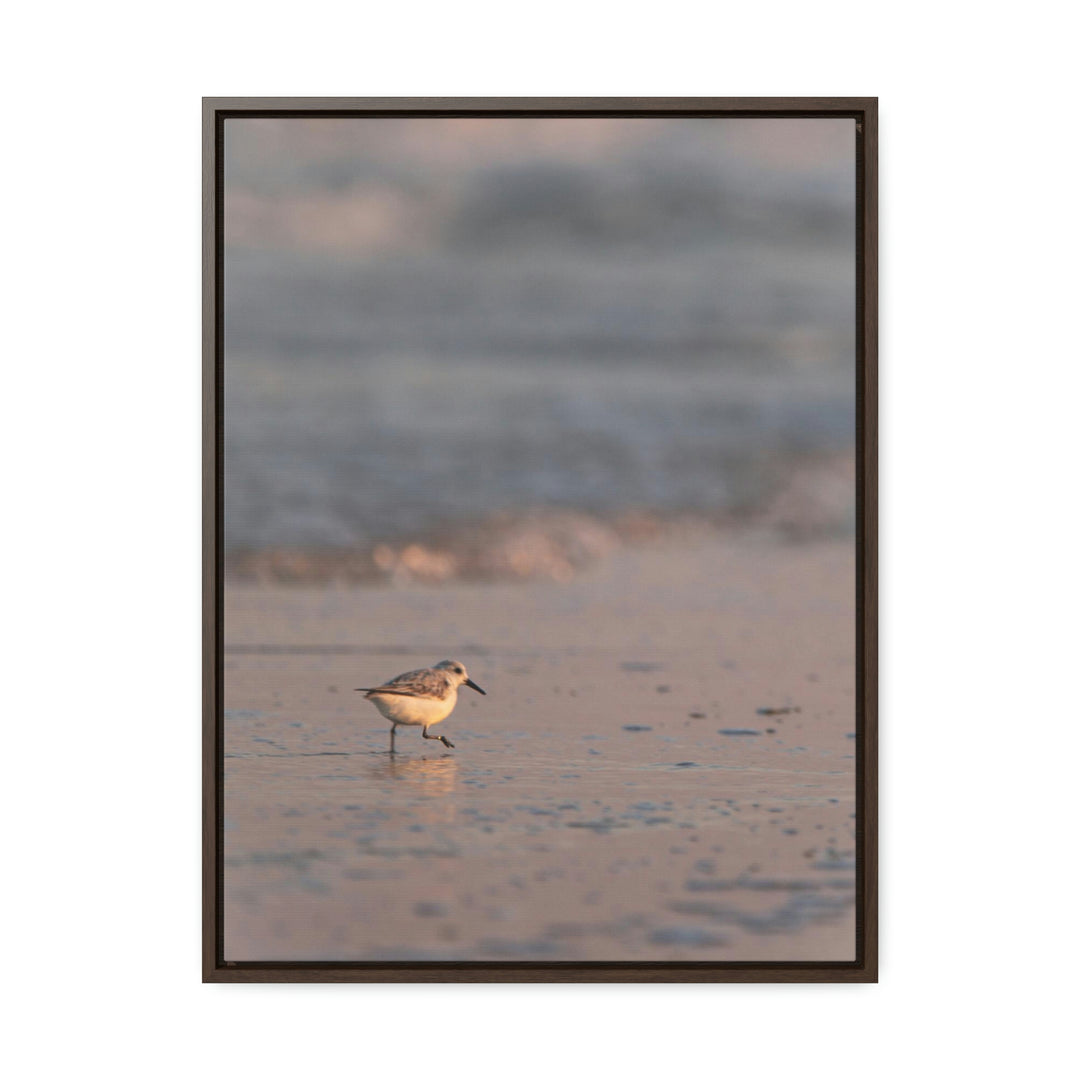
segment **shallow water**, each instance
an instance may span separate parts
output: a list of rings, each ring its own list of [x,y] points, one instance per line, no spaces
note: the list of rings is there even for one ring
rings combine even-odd
[[[333,728],[295,727],[268,751],[252,728],[231,730],[226,768],[227,957],[231,959],[483,959],[533,954],[565,959],[679,958],[685,950],[745,958],[769,955],[756,935],[809,932],[820,924],[845,928],[854,902],[852,802],[829,796],[848,787],[849,772],[840,746],[799,772],[777,765],[777,747],[735,758],[723,753],[706,729],[680,730],[673,744],[612,734],[597,751],[578,738],[520,733],[515,740],[454,722],[455,751],[434,755],[404,737],[394,757],[385,752],[385,733],[359,719],[345,750],[310,749],[340,743]],[[722,903],[692,899],[722,892]]]
[[[552,586],[449,587],[441,590],[230,590],[227,607],[225,787],[225,959],[398,960],[848,959],[854,950],[853,654],[847,653],[851,619],[836,590],[851,569],[845,548],[774,553],[772,566],[758,552],[625,555],[606,572],[562,590]],[[425,633],[472,644],[458,653],[489,696],[462,691],[456,711],[439,729],[456,744],[453,751],[422,742],[417,731],[399,729],[396,755],[389,756],[387,723],[351,689],[360,675],[389,674],[436,660]],[[775,718],[775,733],[736,738],[723,734],[764,707],[800,709]],[[639,602],[658,572],[667,602],[613,615],[612,604],[627,604],[624,581],[634,579]],[[720,566],[741,580],[741,599],[710,611],[724,585],[707,582]],[[414,644],[385,645],[389,628],[414,626]],[[766,584],[748,592],[745,575],[754,565]],[[791,581],[814,580],[796,597]]]

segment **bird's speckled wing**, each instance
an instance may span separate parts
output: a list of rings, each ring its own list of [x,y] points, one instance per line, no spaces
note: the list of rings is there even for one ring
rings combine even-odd
[[[383,693],[405,696],[444,699],[449,695],[451,687],[450,681],[444,672],[428,668],[406,672],[399,675],[386,683],[371,689],[368,694]]]

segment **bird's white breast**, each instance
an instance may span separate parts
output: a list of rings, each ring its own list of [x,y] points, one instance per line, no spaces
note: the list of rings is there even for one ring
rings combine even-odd
[[[376,706],[382,715],[393,723],[409,726],[429,726],[440,722],[450,715],[456,705],[457,693],[455,688],[444,698],[417,697],[395,694],[371,694],[370,699]]]

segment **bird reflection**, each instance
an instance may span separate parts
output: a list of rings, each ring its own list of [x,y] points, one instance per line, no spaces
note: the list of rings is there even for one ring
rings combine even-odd
[[[378,778],[405,782],[412,790],[412,794],[422,798],[448,795],[456,789],[458,762],[452,757],[447,755],[439,758],[408,758],[390,757],[373,766],[373,774]]]

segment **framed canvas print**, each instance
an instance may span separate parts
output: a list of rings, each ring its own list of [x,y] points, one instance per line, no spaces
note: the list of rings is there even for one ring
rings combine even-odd
[[[661,99],[207,99],[204,103],[205,506],[204,977],[207,981],[876,981],[876,99]]]

